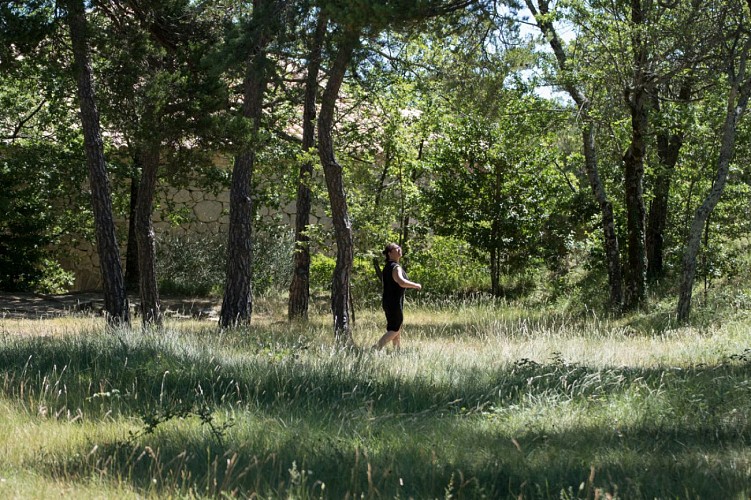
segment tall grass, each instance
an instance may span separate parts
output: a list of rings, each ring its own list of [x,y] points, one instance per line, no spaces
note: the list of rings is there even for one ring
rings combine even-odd
[[[531,312],[489,302],[471,301],[457,304],[408,304],[402,351],[339,350],[332,343],[327,316],[314,316],[308,325],[285,323],[282,308],[266,307],[251,327],[220,332],[213,324],[190,321],[168,323],[162,331],[109,330],[96,318],[0,321],[0,497],[39,498],[58,496],[83,498],[172,497],[348,498],[594,498],[608,495],[619,498],[747,498],[751,492],[751,400],[750,322],[742,315],[702,327],[667,328],[665,321]],[[382,312],[368,309],[358,314],[355,335],[358,345],[369,346],[381,335]]]

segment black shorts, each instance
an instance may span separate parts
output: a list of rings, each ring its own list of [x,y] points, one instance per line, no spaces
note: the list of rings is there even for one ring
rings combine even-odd
[[[388,306],[384,305],[383,308],[385,313],[387,324],[387,331],[399,331],[402,325],[403,321],[403,311],[401,307],[397,306]]]

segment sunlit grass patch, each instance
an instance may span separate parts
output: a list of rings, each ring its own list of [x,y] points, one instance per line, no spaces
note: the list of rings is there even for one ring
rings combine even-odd
[[[478,497],[573,498],[609,494],[622,497],[742,496],[750,491],[749,450],[751,404],[749,328],[742,320],[714,326],[637,332],[624,320],[533,314],[482,304],[424,306],[408,304],[401,351],[367,349],[382,333],[382,311],[375,309],[358,312],[354,333],[359,349],[341,349],[334,344],[327,315],[316,316],[308,323],[287,323],[281,310],[270,312],[247,327],[223,330],[208,322],[169,320],[163,329],[108,329],[86,317],[70,323],[31,322],[29,332],[9,333],[25,324],[0,322],[0,433],[0,487],[11,496],[166,497],[259,496],[263,498],[424,497]]]

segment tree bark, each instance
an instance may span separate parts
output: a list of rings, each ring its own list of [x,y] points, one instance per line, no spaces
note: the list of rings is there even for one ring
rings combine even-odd
[[[128,238],[126,250],[126,255],[125,276],[124,278],[126,290],[131,292],[139,288],[138,251],[136,237],[136,207],[138,196],[138,187],[140,180],[138,176],[134,173],[131,177],[130,188],[130,202],[128,226]],[[138,165],[136,160],[136,167]]]
[[[307,320],[308,316],[310,265],[310,258],[309,239],[306,233],[310,220],[311,200],[312,196],[310,186],[313,173],[313,161],[307,160],[301,164],[297,192],[295,230],[295,248],[292,279],[289,292],[288,315],[288,320],[301,319]],[[317,23],[315,33],[311,42],[304,98],[303,121],[303,138],[302,149],[304,153],[308,153],[315,145],[316,98],[318,89],[318,77],[321,59],[321,51],[328,22],[324,15],[320,13]]]
[[[501,272],[500,259],[500,250],[497,243],[497,238],[495,234],[497,231],[497,225],[496,221],[493,221],[493,226],[491,238],[490,259],[491,293],[494,297],[501,297],[500,276]]]
[[[615,227],[615,218],[612,204],[608,198],[598,172],[595,132],[594,125],[590,122],[585,124],[582,132],[585,163],[585,168],[592,192],[600,208],[603,237],[603,244],[605,255],[609,286],[609,303],[612,310],[619,310],[623,302],[623,291],[619,244]]]
[[[647,267],[647,283],[658,281],[665,276],[664,263],[664,233],[666,228],[669,210],[669,198],[673,176],[684,140],[685,135],[684,126],[681,124],[679,131],[671,133],[666,127],[656,133],[656,142],[659,165],[653,181],[653,196],[647,216],[646,237]],[[690,99],[692,88],[691,81],[682,83],[679,91],[678,98],[679,102],[687,103]],[[660,112],[660,96],[656,95],[654,107],[655,111]]]
[[[683,134],[670,134],[661,131],[657,136],[657,149],[659,160],[659,167],[654,179],[653,196],[648,213],[646,231],[647,273],[647,282],[655,282],[661,279],[665,274],[663,258],[664,254],[664,232],[667,225],[669,195],[671,186],[672,178],[683,142]]]
[[[722,137],[716,176],[711,189],[695,213],[690,228],[683,259],[682,277],[677,308],[677,318],[679,322],[686,322],[690,317],[692,295],[696,272],[697,257],[701,241],[701,236],[706,222],[719,201],[725,187],[729,171],[730,162],[733,157],[738,124],[747,106],[751,89],[751,78],[741,83],[732,80],[732,85],[728,94],[726,114],[722,130]],[[745,56],[747,56],[751,41],[746,46]],[[745,69],[746,57],[743,57],[742,68]],[[746,71],[740,70],[742,76]]]
[[[332,217],[337,247],[337,259],[332,279],[331,302],[335,339],[339,344],[348,346],[354,343],[351,332],[349,302],[354,251],[351,224],[349,217],[341,165],[337,162],[334,152],[332,135],[335,109],[339,92],[346,70],[359,39],[359,34],[348,30],[344,35],[332,67],[329,72],[329,78],[321,102],[321,107],[318,122],[318,133],[319,155],[324,170],[329,198],[331,203]]]
[[[633,309],[639,307],[644,301],[646,297],[646,270],[647,266],[645,238],[646,234],[646,213],[643,194],[644,160],[646,153],[646,142],[645,138],[647,125],[646,94],[645,89],[641,88],[635,92],[630,101],[632,129],[631,143],[623,158],[627,217],[628,245],[628,255],[626,271],[626,282],[625,309]]]
[[[67,0],[66,5],[68,12],[67,19],[74,56],[74,68],[76,76],[80,109],[92,198],[97,247],[103,284],[104,307],[109,325],[130,324],[129,311],[113,216],[110,187],[106,169],[98,111],[96,105],[88,43],[87,25],[83,0]]]
[[[145,145],[143,150],[139,153],[142,170],[136,207],[136,236],[138,251],[140,308],[142,316],[142,322],[144,326],[151,324],[161,327],[163,318],[161,311],[156,272],[156,254],[155,235],[152,221],[153,201],[155,194],[160,157],[160,145],[157,141],[150,144]]]
[[[596,142],[596,133],[594,121],[590,116],[590,100],[576,84],[568,78],[568,60],[561,41],[549,16],[550,12],[548,0],[539,0],[539,11],[532,0],[524,0],[535,18],[541,31],[546,38],[555,56],[562,75],[562,86],[578,106],[583,123],[582,135],[583,139],[583,151],[585,159],[585,168],[590,186],[600,208],[604,247],[609,285],[609,301],[611,309],[619,311],[623,302],[623,291],[619,244],[616,231],[613,208],[599,175]]]
[[[275,2],[267,0],[254,0],[253,23],[257,31],[249,54],[248,65],[243,81],[243,102],[242,115],[251,122],[251,141],[244,145],[234,161],[230,194],[230,207],[225,288],[220,317],[220,327],[227,327],[250,322],[252,313],[252,202],[251,187],[262,114],[263,99],[267,83],[268,61],[266,51],[273,37],[267,23],[271,23]]]
[[[627,221],[628,247],[627,252],[625,309],[635,309],[642,305],[646,298],[646,272],[647,268],[646,245],[646,213],[643,184],[644,176],[644,161],[646,154],[646,137],[648,125],[648,109],[650,89],[650,78],[648,74],[648,51],[642,30],[645,25],[645,17],[641,0],[631,0],[631,21],[632,25],[631,46],[633,53],[633,75],[630,89],[626,89],[625,98],[631,117],[631,142],[623,157]]]

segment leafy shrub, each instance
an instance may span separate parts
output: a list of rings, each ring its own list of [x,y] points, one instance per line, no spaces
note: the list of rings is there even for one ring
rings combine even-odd
[[[280,293],[288,290],[291,282],[291,276],[294,246],[294,234],[289,226],[279,221],[274,221],[260,226],[254,233],[253,294],[261,295],[272,293]]]
[[[60,267],[60,235],[85,232],[89,218],[88,201],[80,191],[84,181],[85,171],[79,167],[82,159],[72,144],[70,147],[51,144],[27,143],[0,148],[0,184],[3,188],[0,192],[0,289],[8,291],[32,291],[50,293],[63,291],[72,284],[73,276]]]
[[[221,295],[224,287],[227,238],[226,234],[170,234],[159,238],[157,245],[157,275],[160,279],[160,289],[163,294],[200,296]],[[289,287],[293,245],[291,232],[286,226],[278,224],[269,224],[259,227],[253,234],[253,294],[258,295],[285,290]]]
[[[357,301],[364,300],[369,302],[380,295],[381,289],[380,279],[376,273],[371,260],[365,257],[355,257],[353,264],[351,279],[352,294]],[[326,255],[317,253],[311,255],[310,278],[311,293],[330,294],[333,273],[336,265],[336,259]]]
[[[422,283],[425,294],[445,295],[475,293],[490,290],[490,275],[486,264],[472,250],[469,244],[456,238],[440,236],[430,236],[423,247],[414,249],[410,255],[406,256],[406,266],[410,279]]]
[[[315,253],[311,255],[310,272],[309,276],[311,293],[326,293],[330,291],[333,272],[335,267],[336,261],[334,258],[320,253]]]
[[[226,236],[209,234],[169,234],[157,239],[157,255],[156,260],[157,276],[160,280],[159,288],[162,293],[170,295],[204,296],[221,294],[225,273],[226,249]]]

